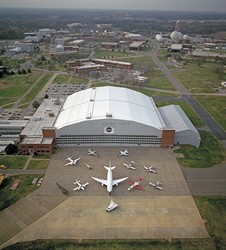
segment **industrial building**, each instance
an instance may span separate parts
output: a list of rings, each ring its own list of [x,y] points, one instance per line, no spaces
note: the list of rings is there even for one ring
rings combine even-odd
[[[157,108],[152,98],[138,92],[125,88],[106,86],[108,87],[101,87],[91,88],[77,92],[56,104],[52,99],[45,99],[43,104],[39,108],[31,120],[21,134],[22,153],[26,154],[30,152],[45,153],[53,153],[56,146],[69,146],[106,145],[117,146],[121,145],[128,146],[165,147],[171,147],[175,145],[189,144],[199,148],[200,140],[199,133],[179,106],[171,105],[159,108]]]

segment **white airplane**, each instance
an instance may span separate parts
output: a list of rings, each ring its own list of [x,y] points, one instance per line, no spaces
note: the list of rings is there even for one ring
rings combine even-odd
[[[86,163],[83,164],[86,165],[89,170],[93,169],[91,168],[93,167]]]
[[[129,169],[135,170],[136,168],[131,165],[135,164],[134,160],[133,162],[132,160],[130,164],[123,163],[123,165],[127,167]]]
[[[154,182],[156,183],[150,182],[148,183],[156,189],[163,190],[163,187],[161,186],[162,184],[158,181]]]
[[[129,154],[127,149],[123,150],[125,151],[120,151],[120,153],[117,157],[125,156],[129,156],[127,155]]]
[[[67,159],[65,159],[70,161],[64,165],[66,166],[69,165],[77,165],[78,161],[79,163],[80,158],[78,158],[74,160],[70,157],[67,156]]]
[[[140,182],[145,179],[141,178],[143,177],[139,177],[139,181],[135,182],[131,181],[129,177],[130,188],[129,186],[128,191],[134,188],[136,188],[140,190],[144,189],[140,186]]]
[[[79,190],[83,190],[83,192],[88,184],[89,186],[89,183],[87,182],[83,184],[80,183],[82,182],[77,180],[73,183],[78,186],[73,189],[74,191]]]
[[[96,150],[93,150],[89,148],[88,153],[88,155],[99,157],[96,152]]]
[[[91,176],[91,178],[98,182],[102,184],[103,187],[103,185],[107,186],[107,190],[109,194],[110,195],[112,191],[114,185],[118,186],[119,183],[122,182],[128,178],[129,177],[125,177],[120,179],[115,179],[114,181],[112,171],[113,170],[117,167],[115,166],[111,167],[111,161],[109,161],[109,167],[104,166],[106,170],[107,169],[108,170],[107,174],[107,178],[106,180],[102,179],[101,179],[94,177]]]
[[[144,166],[144,168],[145,168],[147,172],[151,172],[156,173],[156,171],[155,167],[150,165],[149,167]]]
[[[111,199],[109,206],[106,208],[106,211],[109,212],[113,210],[119,206]]]

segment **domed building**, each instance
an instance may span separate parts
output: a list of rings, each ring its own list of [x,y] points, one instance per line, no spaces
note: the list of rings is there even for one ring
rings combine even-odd
[[[62,44],[58,44],[56,47],[56,52],[63,52],[64,50],[64,46]]]
[[[182,38],[183,37],[182,33],[177,31],[173,31],[170,36],[172,40],[176,41]]]
[[[158,42],[163,42],[164,39],[163,39],[162,35],[158,34],[157,33],[156,37],[155,37]]]

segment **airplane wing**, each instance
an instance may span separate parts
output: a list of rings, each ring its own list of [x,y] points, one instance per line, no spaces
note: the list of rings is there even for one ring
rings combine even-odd
[[[69,163],[66,163],[65,166],[72,165],[70,161]]]
[[[139,185],[137,185],[134,187],[140,190],[144,189]]]
[[[113,186],[118,184],[122,182],[127,179],[129,178],[127,177],[123,177],[125,178],[117,179],[113,180],[113,185],[112,183]]]
[[[107,186],[107,180],[101,179],[94,177],[91,176],[91,178],[100,183],[103,185]]]

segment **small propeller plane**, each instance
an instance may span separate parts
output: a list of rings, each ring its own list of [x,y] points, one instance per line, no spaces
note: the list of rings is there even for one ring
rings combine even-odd
[[[106,209],[107,212],[110,212],[119,206],[111,199],[110,203],[108,207]]]
[[[70,161],[64,165],[66,166],[69,165],[77,165],[80,159],[81,158],[78,158],[74,160],[73,161],[72,157],[67,156],[67,159],[66,160]]]
[[[129,156],[127,155],[129,154],[127,149],[123,150],[125,151],[120,151],[120,153],[117,157],[125,156]]]
[[[147,172],[151,172],[156,173],[156,168],[155,167],[150,165],[149,167],[144,166],[144,170],[145,168]]]
[[[70,192],[63,187],[63,186],[56,182],[57,187],[60,189],[61,189],[62,193],[66,195],[69,195]]]
[[[91,168],[93,167],[86,163],[83,164],[86,165],[89,170],[93,169]]]
[[[129,177],[125,177],[120,179],[115,179],[114,181],[113,176],[112,170],[113,170],[117,167],[115,166],[111,167],[111,161],[109,161],[109,165],[108,167],[104,166],[106,170],[108,170],[107,174],[107,178],[106,180],[102,179],[101,179],[94,177],[91,176],[91,178],[98,182],[102,184],[103,187],[103,185],[107,186],[107,190],[109,194],[110,195],[112,191],[114,185],[118,186],[118,184],[122,182],[128,178]]]
[[[88,153],[88,155],[95,156],[99,158],[99,155],[97,155],[96,150],[93,150],[89,148]]]
[[[164,190],[163,189],[162,184],[158,181],[154,182],[156,183],[150,182],[149,183],[150,185],[154,187],[154,189]]]
[[[132,160],[130,164],[123,163],[124,166],[128,168],[126,169],[130,169],[135,170],[136,168],[131,165],[135,164],[134,160],[133,162]]]
[[[130,177],[129,179],[130,187],[129,186],[128,191],[134,188],[141,190],[144,189],[140,186],[140,182],[145,179],[141,178],[143,177],[139,177],[139,181],[135,182],[131,181]]]
[[[80,183],[82,182],[77,180],[73,183],[78,186],[73,189],[74,191],[79,190],[83,190],[83,192],[88,184],[89,186],[89,183],[87,182],[83,184]]]

